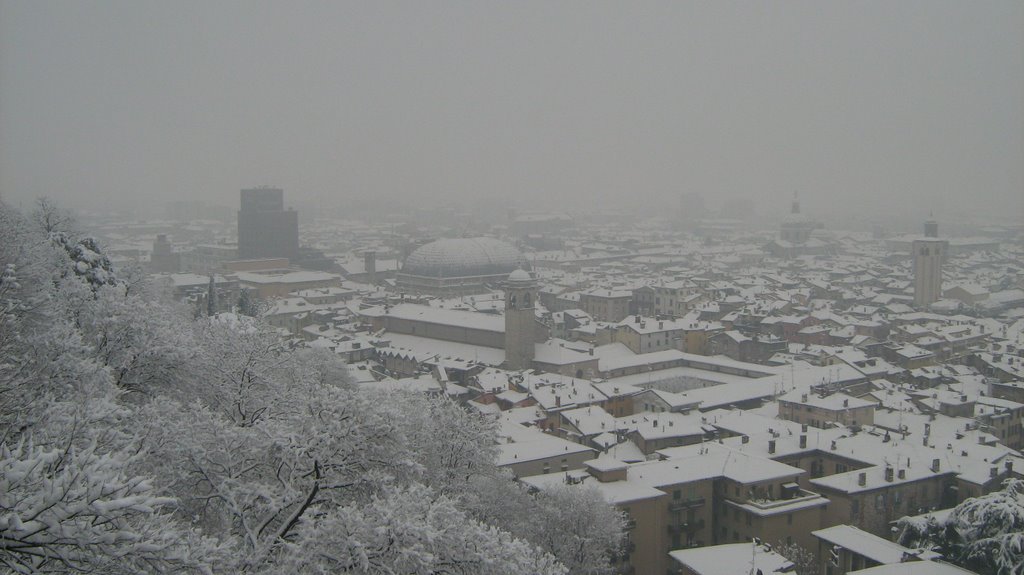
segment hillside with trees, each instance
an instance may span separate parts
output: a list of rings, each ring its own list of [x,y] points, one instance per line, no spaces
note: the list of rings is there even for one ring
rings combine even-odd
[[[592,490],[559,490],[531,495],[495,464],[496,440],[494,423],[443,398],[356,389],[330,352],[285,348],[276,333],[244,314],[197,317],[170,301],[138,272],[114,269],[95,241],[76,233],[70,220],[46,203],[27,216],[0,204],[0,562],[12,572],[185,573],[610,573],[608,559],[621,542],[622,518]]]

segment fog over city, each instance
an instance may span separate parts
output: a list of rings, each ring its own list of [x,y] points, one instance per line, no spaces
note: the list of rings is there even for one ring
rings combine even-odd
[[[181,2],[18,2],[0,1],[0,190],[7,201],[26,203],[44,194],[69,207],[116,206],[139,211],[175,198],[236,206],[238,189],[261,184],[282,186],[295,207],[340,207],[374,199],[383,207],[473,202],[532,209],[678,210],[681,194],[699,193],[711,210],[739,202],[768,217],[783,216],[794,191],[800,192],[805,212],[823,219],[840,215],[900,217],[915,223],[932,210],[939,218],[1022,215],[1024,200],[1024,5],[1017,1],[795,2]]]
[[[1021,575],[1024,571],[1024,1],[457,1],[0,0],[0,574],[328,575]]]

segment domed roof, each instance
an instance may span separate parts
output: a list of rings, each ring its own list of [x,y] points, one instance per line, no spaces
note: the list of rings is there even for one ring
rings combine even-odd
[[[402,269],[402,274],[430,277],[443,277],[447,278],[507,274],[525,265],[525,259],[516,248],[504,241],[486,237],[468,238],[442,239],[422,246],[411,253],[406,260]]]
[[[532,276],[526,271],[521,268],[517,268],[517,269],[511,272],[508,277],[507,280],[511,282],[529,282],[533,281]]]

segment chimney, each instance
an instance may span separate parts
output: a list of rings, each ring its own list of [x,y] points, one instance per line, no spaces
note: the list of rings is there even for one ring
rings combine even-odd
[[[906,478],[906,470],[904,469],[899,469],[897,473],[898,478],[902,480]]]
[[[801,402],[805,404],[808,400],[808,394],[804,393],[806,394],[802,394],[801,398]]]
[[[664,322],[663,321],[659,321],[658,328],[659,330],[663,330],[664,326]]]
[[[769,454],[774,454],[776,449],[776,442],[774,439],[770,440],[769,441],[768,446],[768,450]]]
[[[589,348],[588,351],[588,355],[593,356],[594,354],[594,350],[593,348]]]
[[[932,460],[931,471],[935,473],[938,473],[940,469],[940,459],[937,458]]]
[[[560,395],[556,395],[555,398],[555,403],[556,407],[560,407],[561,405],[561,399]]]
[[[747,435],[743,435],[741,438],[741,443],[744,444],[745,444],[749,443],[749,436]]]
[[[1007,460],[1005,463],[1005,469],[1007,474],[1011,474],[1013,470],[1013,464],[1012,460]]]
[[[845,409],[846,408],[849,407],[849,403],[848,399],[844,399],[843,401],[843,405]]]
[[[837,442],[836,440],[832,440],[831,443],[831,450],[833,450],[833,451],[837,449]]]
[[[862,472],[858,474],[858,485],[862,487],[867,485],[866,484],[866,472]]]
[[[886,467],[885,470],[885,480],[888,482],[892,482],[894,478],[894,474],[893,469],[892,467]]]
[[[641,323],[641,317],[639,314],[635,316],[635,321],[633,322],[638,324]]]
[[[799,445],[801,449],[808,447],[807,446],[807,435],[802,434],[801,436],[800,434]]]

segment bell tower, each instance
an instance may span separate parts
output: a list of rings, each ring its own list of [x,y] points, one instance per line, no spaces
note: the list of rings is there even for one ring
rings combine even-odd
[[[505,368],[513,370],[521,370],[530,368],[533,362],[535,338],[534,334],[535,314],[535,304],[537,296],[537,283],[529,273],[521,269],[517,269],[510,274],[505,283]]]
[[[938,238],[938,224],[932,218],[925,222],[925,237],[912,241],[912,251],[914,275],[914,306],[920,309],[925,308],[942,297],[942,267],[944,260],[948,255],[948,242]]]

